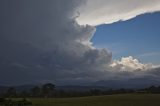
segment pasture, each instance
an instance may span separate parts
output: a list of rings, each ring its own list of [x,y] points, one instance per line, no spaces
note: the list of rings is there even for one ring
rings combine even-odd
[[[33,104],[35,106],[160,106],[160,95],[156,94],[120,94],[118,95],[114,95],[98,96],[84,97],[66,98],[45,98],[47,99],[41,98],[31,98],[30,100]]]

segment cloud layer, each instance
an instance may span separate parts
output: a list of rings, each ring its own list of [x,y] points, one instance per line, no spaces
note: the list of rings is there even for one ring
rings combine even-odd
[[[95,27],[88,25],[79,25],[76,20],[76,19],[80,12],[81,16],[88,13],[81,12],[80,8],[86,7],[86,1],[80,0],[37,0],[0,0],[0,12],[2,17],[0,17],[0,29],[1,27],[0,36],[0,84],[17,84],[34,83],[53,82],[57,84],[78,84],[91,83],[102,80],[107,80],[116,79],[119,81],[126,79],[135,78],[153,78],[160,81],[158,77],[158,72],[159,68],[152,65],[144,64],[140,63],[138,60],[131,57],[124,58],[120,61],[112,60],[112,53],[105,49],[98,49],[92,46],[92,42],[90,41],[96,31]],[[109,10],[111,4],[115,4],[116,8],[120,3],[114,1],[113,3],[109,2],[106,2],[106,6]],[[109,11],[114,14],[112,14],[109,19],[113,16],[119,20],[118,16],[119,12]],[[93,18],[85,24],[91,24],[95,19],[100,20],[97,16]],[[108,21],[105,21],[96,23],[96,25],[101,24]],[[125,9],[120,11],[122,12],[127,10],[128,12],[132,10]],[[127,5],[122,2],[120,7],[123,7],[123,5]],[[88,11],[92,12],[90,6]],[[85,22],[81,17],[79,19]],[[101,14],[96,14],[101,17]],[[93,3],[97,3],[95,0]],[[151,5],[157,6],[156,4]]]
[[[160,11],[160,1],[158,0],[124,0],[120,1],[114,0],[86,0],[86,4],[81,8],[80,9],[80,17],[77,19],[78,23],[82,25],[87,24],[97,26],[95,25],[106,24],[110,24],[114,22],[121,21],[121,20],[124,21],[135,17],[138,15],[140,15],[146,13],[150,13],[158,11]]]

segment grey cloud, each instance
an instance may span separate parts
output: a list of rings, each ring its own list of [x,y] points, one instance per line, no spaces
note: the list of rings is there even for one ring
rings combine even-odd
[[[103,61],[108,63],[111,59],[111,54],[105,50],[101,50],[93,49],[92,45],[90,41],[95,31],[94,27],[86,25],[86,26],[79,26],[75,20],[78,14],[77,7],[85,3],[85,1],[71,0],[67,1],[61,0],[27,0],[14,0],[16,1],[8,0],[1,0],[0,7],[1,7],[0,12],[2,17],[0,19],[1,24],[0,25],[1,30],[0,35],[0,40],[1,44],[0,47],[1,51],[0,56],[1,60],[0,61],[0,76],[6,76],[4,77],[0,77],[1,84],[5,83],[9,84],[32,83],[30,82],[36,83],[44,81],[48,81],[72,79],[80,79],[84,77],[88,78],[88,76],[92,77],[92,73],[99,70],[99,67],[94,67],[93,63],[98,66],[99,65],[104,64]],[[21,80],[22,77],[25,80]]]

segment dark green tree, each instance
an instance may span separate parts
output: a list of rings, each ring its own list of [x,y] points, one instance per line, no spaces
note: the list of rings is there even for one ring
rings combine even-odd
[[[44,84],[42,87],[42,92],[44,96],[44,97],[48,98],[49,97],[53,97],[55,88],[55,85],[51,83],[46,83],[48,84]]]
[[[11,87],[7,90],[6,95],[8,97],[16,97],[17,96],[17,92],[15,88],[14,87]]]
[[[31,96],[36,97],[40,96],[41,91],[40,87],[36,86],[32,88],[30,92],[31,92]]]

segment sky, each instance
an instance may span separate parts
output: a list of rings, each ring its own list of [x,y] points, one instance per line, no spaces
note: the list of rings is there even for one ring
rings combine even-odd
[[[160,8],[160,0],[125,0],[121,1],[113,0],[13,0],[0,0],[0,52],[0,85],[14,85],[35,84],[39,84],[51,82],[57,85],[96,85],[107,86],[111,81],[113,86],[126,87],[157,85],[160,83],[160,66],[158,58],[159,48],[158,42],[159,38],[158,32],[159,20],[158,20]],[[148,56],[153,56],[149,58]]]
[[[123,56],[126,57],[131,55],[136,58],[138,58],[141,62],[148,63],[160,64],[160,47],[159,49],[160,41],[159,43],[160,37],[160,29],[159,31],[160,25],[160,13],[158,12],[154,13],[150,13],[138,16],[135,18],[130,20],[117,22],[116,23],[105,25],[107,24],[96,26],[97,30],[92,39],[92,43],[93,42],[95,47],[100,48],[106,48],[112,51],[114,60],[115,59],[119,59]]]

